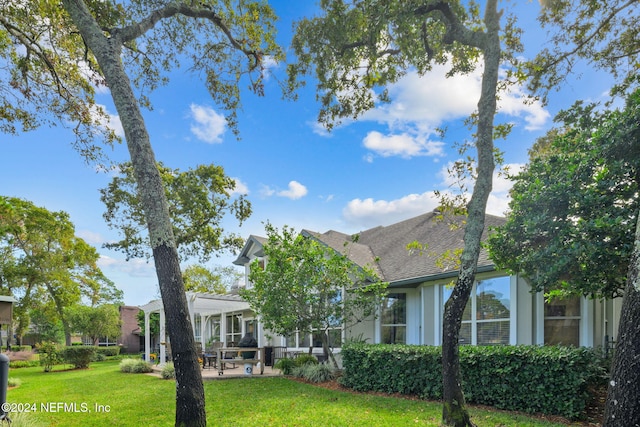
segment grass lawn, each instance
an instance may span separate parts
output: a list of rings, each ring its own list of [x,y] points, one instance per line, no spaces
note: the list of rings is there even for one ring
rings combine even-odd
[[[205,381],[206,405],[208,425],[245,426],[439,426],[442,405],[429,402],[363,394],[355,394],[321,388],[279,377],[263,378],[256,376],[249,378]],[[21,379],[21,385],[8,391],[7,402],[21,406],[34,412],[26,415],[29,420],[39,421],[38,426],[173,426],[175,411],[175,382],[144,374],[126,374],[120,372],[116,360],[91,364],[91,369],[62,371],[60,366],[50,373],[44,373],[41,368],[10,369],[9,377]],[[477,426],[564,426],[545,421],[504,412],[472,409],[472,417]]]

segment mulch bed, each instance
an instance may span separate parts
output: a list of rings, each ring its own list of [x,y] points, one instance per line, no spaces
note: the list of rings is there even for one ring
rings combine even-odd
[[[601,426],[602,424],[607,391],[606,385],[602,385],[589,390],[589,394],[593,397],[587,405],[583,420],[573,421],[567,419],[559,416],[536,414],[530,414],[514,411],[505,411],[482,405],[468,405],[471,407],[493,411],[500,411],[523,415],[531,417],[572,426],[588,427]],[[392,394],[377,392],[361,392],[341,386],[337,380],[333,380],[321,383],[312,383],[301,378],[287,377],[295,381],[301,382],[331,390],[335,390],[353,394],[367,394],[380,396],[393,397],[412,400],[423,400],[416,396],[399,394],[399,393]]]

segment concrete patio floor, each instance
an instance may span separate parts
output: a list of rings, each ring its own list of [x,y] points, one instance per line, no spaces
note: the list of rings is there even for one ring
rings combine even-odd
[[[219,375],[217,368],[209,367],[202,369],[201,370],[203,380],[229,379],[234,378],[269,377],[282,376],[281,370],[274,369],[270,366],[265,366],[263,374],[260,374],[260,369],[254,366],[253,373],[251,376],[244,374],[244,365],[237,363],[235,369],[229,364],[224,370],[224,374]],[[161,365],[154,365],[152,374],[159,377],[162,369]]]

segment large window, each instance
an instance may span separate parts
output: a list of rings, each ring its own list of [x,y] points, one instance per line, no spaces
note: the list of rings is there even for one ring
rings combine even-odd
[[[511,308],[510,285],[510,280],[508,276],[484,280],[476,283],[473,288],[471,296],[465,308],[460,331],[460,344],[487,345],[510,344],[510,312]],[[448,299],[452,292],[451,288],[443,287],[443,304]]]
[[[545,301],[544,306],[544,344],[549,345],[572,345],[576,347],[580,345],[579,338],[581,315],[580,317],[581,307],[580,297],[571,297],[573,298],[555,299],[551,301]]]
[[[237,344],[242,337],[241,322],[242,314],[235,314],[226,316],[226,342],[228,346],[230,343]]]
[[[383,301],[381,316],[381,342],[388,344],[406,344],[406,325],[407,321],[406,298],[406,293],[389,293]]]

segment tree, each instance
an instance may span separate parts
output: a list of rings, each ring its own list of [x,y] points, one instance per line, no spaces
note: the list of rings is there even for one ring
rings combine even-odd
[[[634,228],[639,207],[638,192],[638,157],[629,153],[620,159],[602,155],[612,151],[617,139],[603,139],[599,134],[603,129],[612,128],[625,132],[623,123],[619,122],[620,112],[599,112],[594,105],[586,106],[578,103],[570,110],[558,116],[565,124],[559,129],[554,129],[530,150],[530,161],[522,171],[511,178],[514,183],[511,192],[510,212],[504,225],[495,230],[487,241],[491,256],[498,266],[527,277],[533,291],[552,291],[560,296],[575,294],[589,295],[595,298],[610,298],[623,295],[634,239]]]
[[[121,335],[121,322],[118,306],[111,304],[106,304],[95,307],[80,305],[67,308],[67,316],[74,332],[76,332],[91,339],[94,345],[98,345],[100,338],[107,338],[115,340]]]
[[[640,171],[638,164],[640,153],[640,89],[629,96],[624,110],[599,112],[594,105],[583,107],[580,103],[558,117],[564,121],[565,129],[551,133],[552,138],[545,141],[542,152],[532,151],[530,163],[515,179],[512,191],[511,212],[506,223],[491,236],[488,243],[492,258],[497,265],[526,275],[535,290],[556,290],[563,294],[582,294],[600,298],[623,295],[622,309],[604,422],[605,426],[624,426],[637,424],[640,417],[640,391],[637,386],[640,376],[636,365],[640,347],[640,331],[638,327],[640,316],[640,257],[639,201]]]
[[[573,73],[578,60],[584,60],[594,68],[610,72],[618,84],[617,90],[624,90],[637,84],[638,60],[638,52],[640,48],[640,20],[639,5],[636,0],[612,0],[604,2],[582,1],[540,0],[543,7],[539,19],[541,26],[550,30],[548,48],[543,49],[535,58],[525,64],[527,74],[531,76],[530,86],[534,91],[540,89],[545,92],[555,87],[559,87],[566,78]]]
[[[217,266],[213,269],[209,269],[202,265],[189,265],[183,272],[183,278],[185,285],[185,289],[188,291],[204,293],[225,294],[235,285],[242,276],[234,267],[229,266],[225,267],[221,266]]]
[[[459,276],[453,292],[445,306],[443,340],[443,423],[451,425],[464,426],[471,425],[462,390],[458,351],[458,337],[463,312],[470,295],[476,272],[487,200],[491,190],[494,167],[494,153],[493,138],[498,129],[494,124],[498,91],[498,71],[501,61],[510,59],[520,44],[514,33],[513,19],[509,19],[503,32],[500,27],[501,12],[497,10],[497,0],[486,1],[484,17],[480,19],[478,4],[470,3],[467,9],[456,1],[372,1],[345,2],[338,0],[325,0],[320,3],[325,16],[301,21],[297,26],[293,44],[299,62],[289,67],[291,85],[295,85],[299,76],[315,71],[318,82],[318,97],[322,105],[318,119],[329,127],[342,118],[355,118],[375,105],[376,100],[388,100],[384,86],[395,81],[410,69],[425,75],[434,63],[451,63],[450,74],[466,73],[474,69],[482,59],[483,66],[482,89],[477,111],[472,120],[476,127],[473,144],[477,151],[474,190],[466,208],[468,214]],[[502,49],[501,36],[506,40]],[[375,93],[374,88],[384,89]]]
[[[211,256],[224,250],[236,251],[242,247],[244,239],[232,233],[225,234],[220,224],[226,213],[233,215],[241,223],[251,215],[251,205],[243,195],[232,201],[231,196],[236,184],[232,178],[226,176],[222,167],[213,165],[200,165],[185,172],[169,168],[159,162],[157,166],[164,185],[177,246],[182,259],[197,257],[203,262],[207,261]],[[108,187],[101,190],[101,200],[105,203],[107,210],[103,215],[108,225],[112,228],[119,229],[123,237],[121,241],[105,244],[106,248],[123,251],[130,258],[150,257],[148,236],[145,230],[146,222],[144,212],[138,196],[136,183],[132,164],[128,162],[118,166],[121,175],[114,177]]]
[[[281,233],[270,224],[265,226],[268,239],[263,248],[266,259],[266,265],[256,258],[251,265],[249,279],[252,286],[240,293],[260,317],[265,328],[275,333],[286,336],[296,333],[307,336],[313,333],[320,338],[325,355],[338,367],[330,348],[329,331],[357,323],[375,314],[386,291],[387,283],[380,282],[371,268],[356,266],[345,254],[339,253],[321,243],[309,235],[297,234],[285,225]]]
[[[67,213],[63,212],[51,212],[22,199],[0,196],[0,249],[8,255],[2,262],[4,292],[17,298],[18,302],[16,313],[19,317],[16,335],[21,336],[29,325],[28,311],[33,308],[48,304],[55,308],[56,318],[62,322],[68,346],[70,345],[71,331],[64,309],[78,303],[83,297],[93,304],[119,301],[123,293],[115,288],[114,284],[103,275],[96,263],[99,258],[96,249],[77,236]]]
[[[267,57],[277,62],[283,60],[283,53],[274,40],[274,14],[266,3],[243,0],[222,3],[215,1],[174,1],[165,3],[136,0],[122,4],[90,0],[63,0],[61,8],[59,2],[47,0],[40,2],[3,5],[0,49],[12,78],[12,90],[2,89],[3,107],[14,105],[6,99],[20,99],[19,107],[3,110],[0,115],[8,131],[17,131],[12,125],[19,122],[26,129],[36,125],[32,120],[51,107],[55,120],[70,120],[77,125],[77,141],[91,143],[97,123],[95,119],[94,84],[108,87],[121,120],[145,217],[165,312],[176,374],[176,425],[199,426],[206,424],[204,393],[186,301],[169,209],[161,179],[140,108],[149,104],[148,92],[167,80],[163,73],[189,58],[193,60],[193,70],[205,72],[208,88],[213,98],[226,109],[228,122],[237,134],[235,109],[239,106],[240,84],[248,81],[250,90],[263,95],[264,61]],[[85,144],[80,147],[90,157],[97,153]],[[128,68],[134,80],[124,72]],[[136,95],[134,86],[142,90]]]

